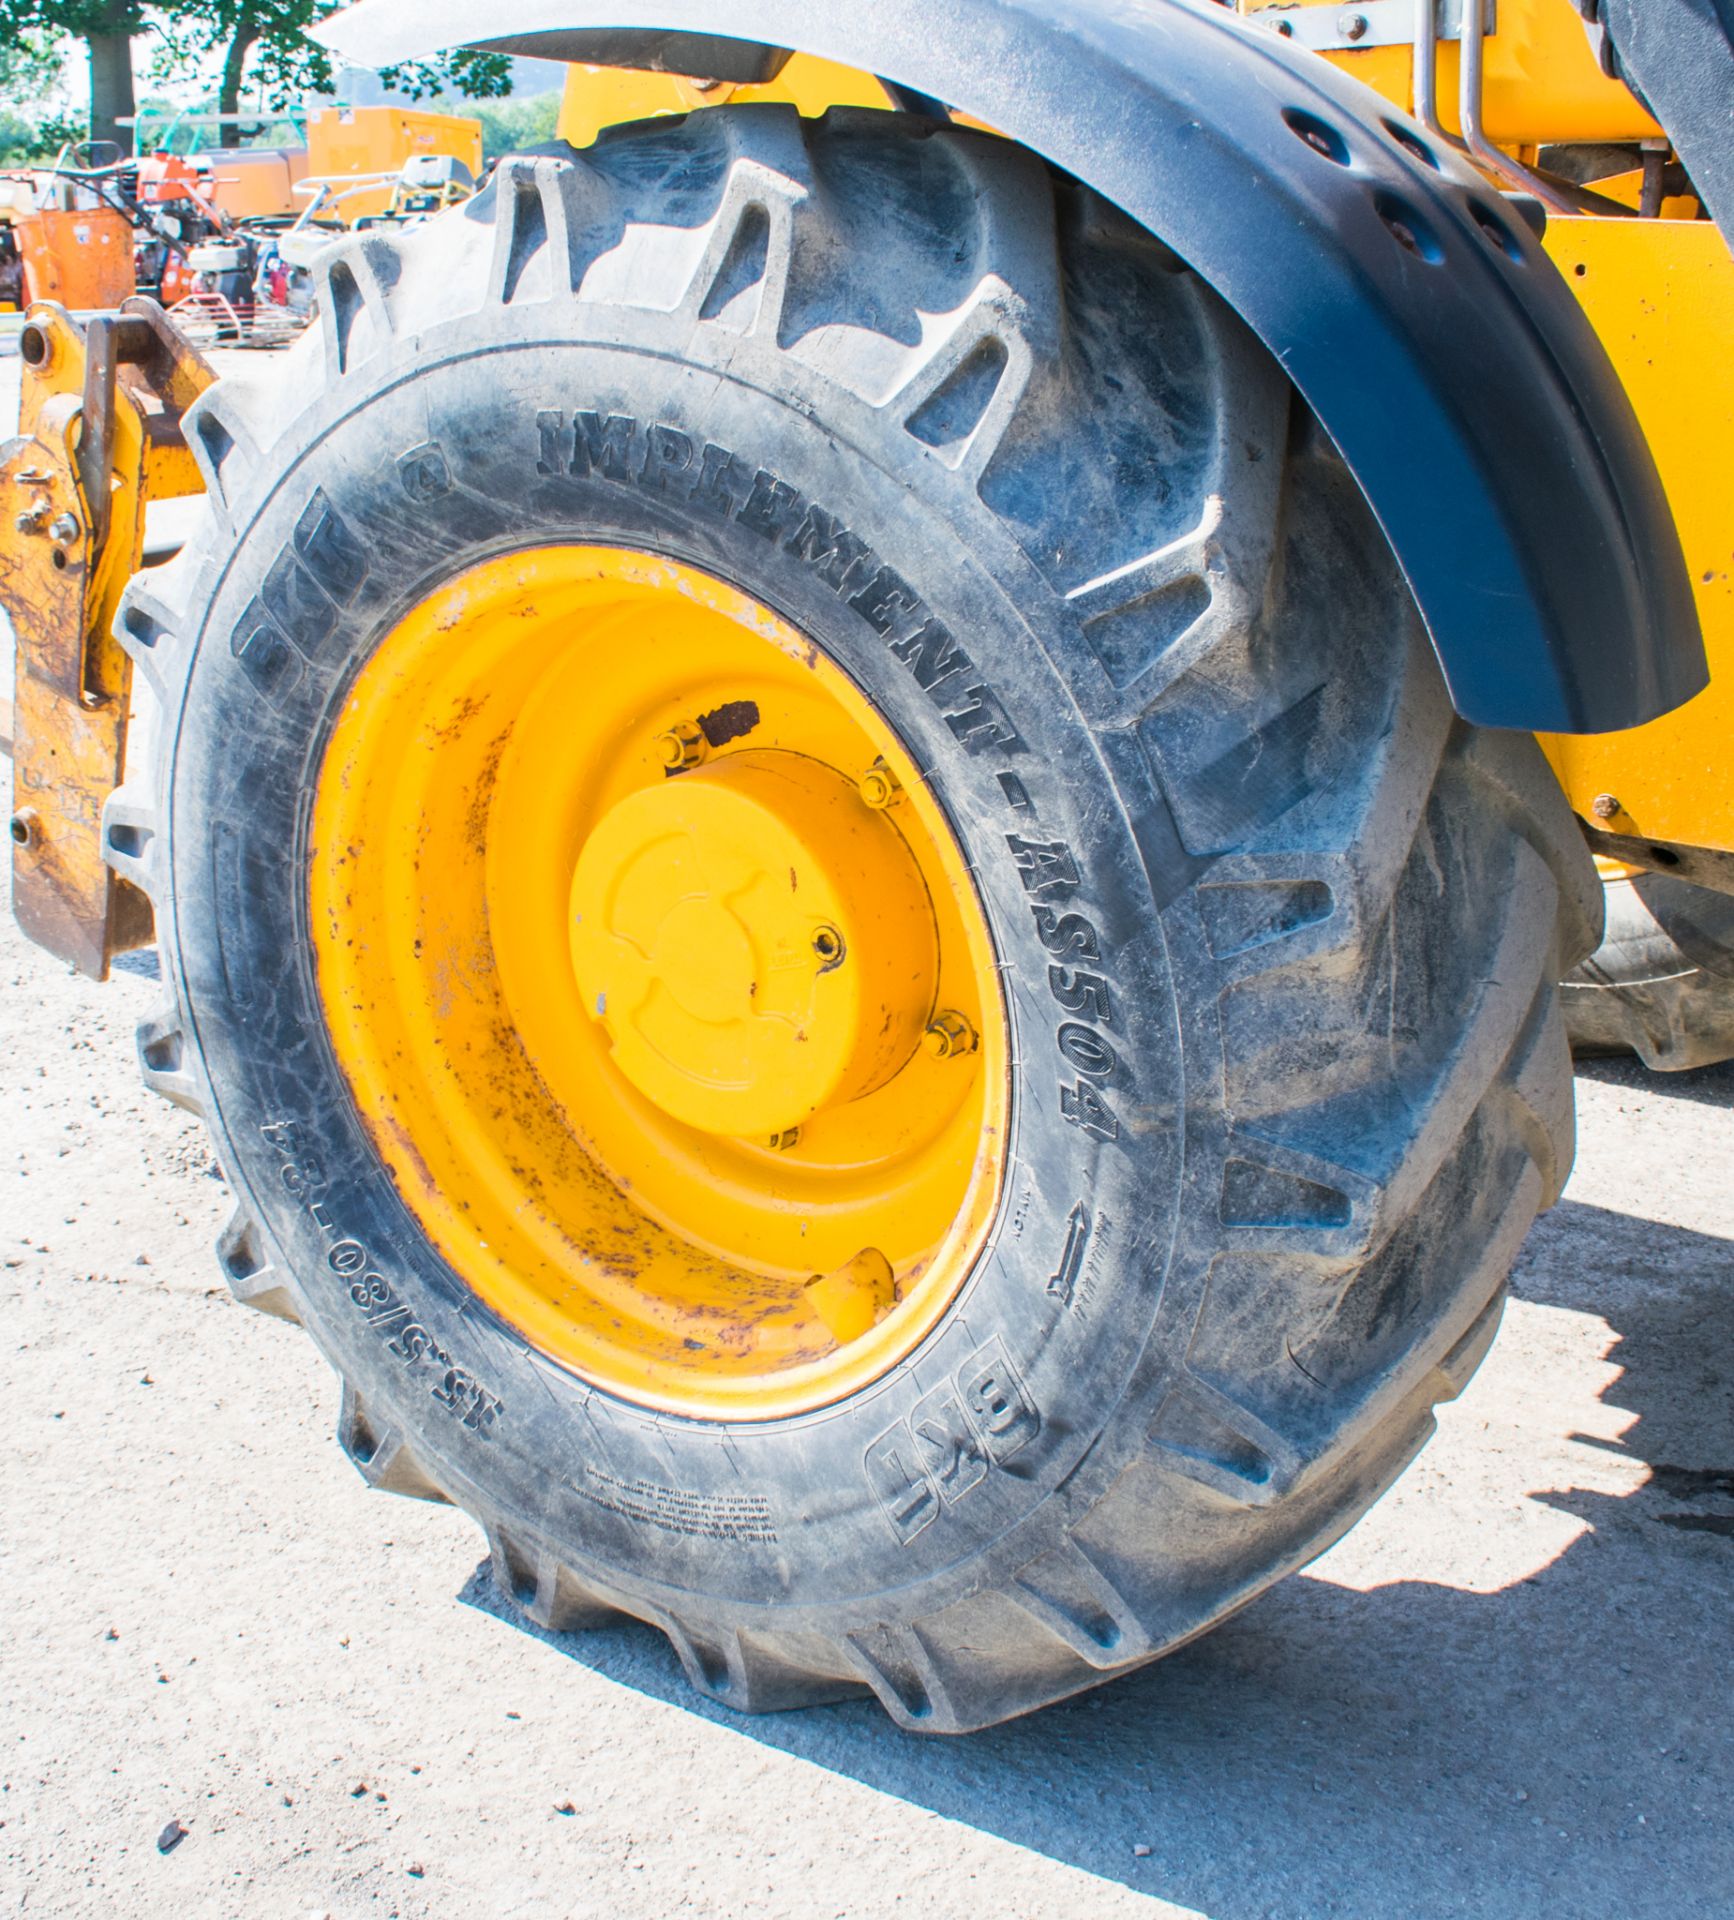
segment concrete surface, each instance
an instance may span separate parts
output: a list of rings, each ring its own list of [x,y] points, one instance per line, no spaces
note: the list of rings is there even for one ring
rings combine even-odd
[[[1582,1151],[1568,1198],[1530,1237],[1494,1354],[1405,1480],[1335,1551],[1192,1649],[1083,1701],[961,1743],[906,1737],[867,1704],[743,1722],[691,1697],[661,1636],[635,1626],[554,1642],[493,1617],[479,1573],[480,1536],[456,1513],[368,1493],[332,1443],[337,1386],[300,1333],[231,1304],[208,1251],[228,1203],[200,1127],[138,1089],[129,1035],[157,988],[137,969],[96,990],[23,943],[0,916],[0,1389],[9,1423],[0,1479],[0,1912],[61,1917],[554,1916],[1158,1916],[1708,1916],[1734,1913],[1734,1757],[1727,1739],[1734,1596],[1734,1069],[1656,1080],[1620,1065],[1581,1074]]]

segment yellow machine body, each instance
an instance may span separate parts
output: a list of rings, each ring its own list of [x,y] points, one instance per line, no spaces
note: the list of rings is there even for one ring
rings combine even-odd
[[[1497,8],[1488,0],[1487,12],[1494,25],[1486,40],[1482,108],[1485,131],[1498,144],[1518,150],[1558,142],[1625,142],[1662,137],[1663,130],[1622,82],[1603,74],[1573,0],[1498,0]],[[1418,112],[1412,89],[1413,48],[1407,44],[1335,47],[1324,56],[1407,111]],[[1459,134],[1459,42],[1443,37],[1438,46],[1438,111],[1442,124]],[[1238,0],[1241,14],[1274,22],[1300,11],[1326,8],[1339,20],[1357,11],[1334,0],[1257,0]]]
[[[0,504],[10,536],[0,547],[0,597],[13,621],[16,649],[12,841],[14,914],[27,935],[95,979],[105,979],[113,956],[152,940],[150,903],[108,868],[102,847],[102,810],[125,770],[133,665],[113,634],[123,589],[142,564],[147,502],[198,493],[203,481],[181,431],[181,417],[212,378],[209,367],[177,334],[153,302],[131,299],[122,311],[82,325],[58,305],[33,303],[21,336],[22,382],[20,432],[0,463]]]
[[[1546,243],[1618,369],[1659,464],[1690,565],[1712,671],[1712,685],[1687,706],[1646,726],[1602,737],[1552,737],[1543,743],[1576,810],[1590,824],[1625,841],[1734,853],[1734,781],[1728,778],[1728,746],[1734,739],[1734,491],[1726,482],[1727,448],[1734,443],[1734,264],[1723,236],[1689,198],[1674,196],[1656,218],[1552,216]],[[1545,143],[1655,141],[1661,131],[1624,85],[1601,72],[1572,0],[1501,0],[1485,46],[1484,128],[1508,153],[1529,158]],[[871,74],[796,54],[769,83],[748,85],[577,64],[569,70],[559,123],[561,137],[582,148],[607,126],[729,102],[784,102],[814,116],[833,106],[891,107],[891,90]],[[328,110],[309,121],[308,170],[317,177],[393,176],[415,154],[449,153],[478,174],[482,164],[481,128],[475,120],[379,107]],[[1408,45],[1342,45],[1325,56],[1405,109],[1415,107]],[[62,937],[56,949],[99,971],[115,947],[113,904],[100,905],[94,867],[64,898],[86,897],[100,909],[95,928]],[[1457,126],[1457,42],[1440,41],[1437,111],[1447,129]],[[121,477],[121,523],[131,524],[130,486],[151,498],[189,483],[178,469],[172,485],[148,463]],[[45,607],[70,589],[23,559],[13,590]],[[18,778],[34,778],[31,741],[45,737],[40,721],[30,726],[20,698]],[[1636,173],[1594,183],[1605,199],[1636,204]],[[375,195],[345,204],[351,219],[389,206],[393,184],[385,179]],[[81,647],[97,623],[67,604]],[[1248,15],[1298,13],[1239,0]],[[25,469],[50,473],[43,456]],[[98,783],[93,763],[85,802]]]
[[[666,114],[680,114],[723,103],[772,102],[795,105],[804,115],[817,116],[831,107],[852,105],[889,109],[893,104],[884,86],[874,76],[811,56],[795,54],[772,82],[752,85],[718,84],[669,74],[576,64],[569,69],[557,131],[560,138],[579,148],[591,144],[605,127]]]
[[[1711,669],[1710,685],[1688,704],[1640,728],[1598,736],[1551,736],[1542,741],[1576,811],[1607,833],[1734,853],[1734,482],[1729,473],[1734,443],[1734,258],[1713,222],[1555,218],[1545,243],[1601,336],[1644,427],[1668,493],[1689,565]]]

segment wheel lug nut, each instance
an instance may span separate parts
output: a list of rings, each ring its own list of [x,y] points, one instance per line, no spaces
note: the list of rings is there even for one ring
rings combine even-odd
[[[896,804],[903,792],[901,784],[882,758],[877,758],[861,777],[858,784],[860,796],[864,804],[874,810],[885,810]]]
[[[973,1053],[978,1048],[979,1038],[971,1022],[962,1014],[953,1010],[941,1010],[936,1015],[923,1034],[922,1047],[929,1055],[938,1059],[948,1059]]]
[[[708,745],[700,728],[692,722],[682,721],[657,736],[653,744],[653,750],[660,764],[669,772],[687,770],[700,764],[706,757]]]

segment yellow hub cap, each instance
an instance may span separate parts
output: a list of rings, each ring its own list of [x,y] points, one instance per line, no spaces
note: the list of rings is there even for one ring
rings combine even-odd
[[[887,816],[864,805],[857,785],[813,759],[788,752],[743,752],[627,796],[596,826],[579,859],[572,890],[574,965],[585,999],[607,1031],[619,1069],[669,1115],[712,1134],[779,1134],[882,1084],[910,1061],[934,1006],[936,929],[919,866]]]
[[[468,1285],[546,1355],[623,1398],[703,1417],[766,1418],[831,1403],[895,1365],[937,1324],[982,1249],[999,1193],[1007,1100],[1006,1027],[991,944],[965,859],[917,768],[854,684],[801,633],[719,579],[641,552],[567,546],[485,562],[410,612],[359,675],[329,743],[316,790],[309,886],[321,998],[335,1051],[370,1134],[421,1226]]]

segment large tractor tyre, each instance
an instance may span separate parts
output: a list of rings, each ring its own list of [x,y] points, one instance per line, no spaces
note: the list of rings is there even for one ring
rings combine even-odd
[[[1509,1262],[1573,1150],[1568,1057],[1553,984],[1595,941],[1595,875],[1535,747],[1455,720],[1408,593],[1348,474],[1275,365],[1217,297],[1144,231],[1008,142],[907,117],[746,108],[657,123],[504,167],[490,193],[408,235],[369,234],[326,257],[320,331],[267,393],[225,380],[192,419],[210,485],[210,534],[132,590],[121,624],[167,710],[151,779],[111,806],[112,858],[155,902],[170,1000],[140,1042],[148,1081],[207,1116],[241,1207],[219,1250],[239,1297],[303,1324],[343,1378],[341,1441],[373,1485],[462,1505],[484,1528],[502,1590],[549,1629],[635,1615],[666,1632],[696,1688],[749,1711],[872,1692],[906,1728],[973,1730],[1093,1685],[1190,1639],[1337,1539],[1397,1476],[1493,1339]]]
[[[1635,1052],[1650,1069],[1676,1072],[1734,1059],[1734,897],[1652,872],[1608,880],[1605,885],[1606,921],[1602,945],[1565,978],[1561,995],[1572,1049],[1586,1058]]]

